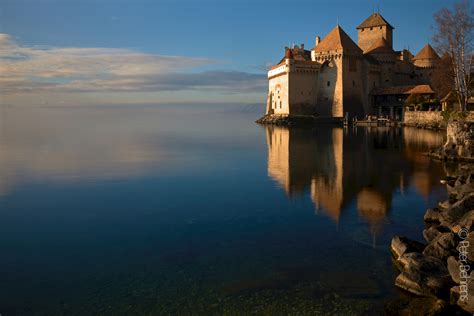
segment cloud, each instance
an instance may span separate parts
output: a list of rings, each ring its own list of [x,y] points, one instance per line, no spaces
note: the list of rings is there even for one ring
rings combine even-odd
[[[86,48],[68,47],[64,48],[44,46],[20,46],[10,35],[0,33],[0,92],[8,94],[18,94],[30,92],[124,92],[197,90],[212,91],[219,93],[234,93],[264,91],[266,84],[266,75],[234,71],[214,71],[196,72],[195,67],[216,64],[217,61],[205,58],[178,56],[168,56],[144,53],[133,49],[111,48]]]
[[[258,92],[265,88],[267,84],[265,75],[233,71],[207,71],[198,73],[166,73],[153,75],[131,76],[119,76],[112,78],[87,81],[81,80],[62,85],[60,90],[91,92],[96,92],[105,91],[109,92],[118,91],[140,91],[144,92],[161,91],[172,91],[189,90],[212,91],[224,93]],[[59,87],[47,87],[53,89]]]

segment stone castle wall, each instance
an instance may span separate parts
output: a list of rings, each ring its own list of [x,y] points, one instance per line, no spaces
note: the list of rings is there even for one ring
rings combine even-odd
[[[440,111],[406,111],[404,114],[404,118],[403,122],[408,126],[415,126],[419,127],[430,126],[437,127],[443,124],[443,118]]]
[[[373,27],[361,29],[358,30],[358,45],[365,53],[369,49],[382,37],[386,40],[388,44],[392,47],[392,41],[393,43],[392,34],[392,30],[384,26],[376,26],[378,27]]]

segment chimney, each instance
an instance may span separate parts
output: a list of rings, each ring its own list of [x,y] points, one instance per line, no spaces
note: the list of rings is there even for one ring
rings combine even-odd
[[[304,50],[304,44],[302,42],[301,46],[301,49]]]
[[[319,45],[320,41],[320,37],[318,36],[316,36],[315,43],[315,47],[317,47]]]

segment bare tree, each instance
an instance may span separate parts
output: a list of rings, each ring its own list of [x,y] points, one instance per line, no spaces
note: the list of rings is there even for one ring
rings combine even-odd
[[[433,38],[435,44],[440,52],[448,54],[451,59],[452,71],[454,78],[454,88],[457,93],[459,103],[463,111],[467,110],[467,105],[470,95],[470,82],[471,78],[470,69],[473,57],[472,45],[473,43],[474,11],[467,0],[454,4],[453,9],[443,8],[433,15],[436,23],[435,28],[435,34]]]
[[[433,89],[436,93],[438,99],[441,99],[454,89],[454,76],[451,57],[446,53],[437,61],[436,66],[432,71],[431,81],[431,85]]]

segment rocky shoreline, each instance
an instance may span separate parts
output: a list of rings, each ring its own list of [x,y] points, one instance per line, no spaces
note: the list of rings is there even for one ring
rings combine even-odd
[[[403,304],[399,301],[389,302],[386,307],[386,313],[390,315],[398,315],[402,314],[413,315],[466,315],[474,313],[474,253],[474,164],[464,162],[473,162],[474,146],[474,124],[463,122],[450,122],[447,127],[447,143],[441,148],[428,154],[432,157],[446,161],[455,161],[460,162],[457,173],[440,181],[446,185],[449,198],[445,201],[440,202],[437,207],[428,209],[424,215],[425,227],[423,234],[426,243],[422,243],[399,236],[392,237],[391,250],[395,267],[400,272],[395,281],[394,285],[416,296],[409,303]]]
[[[308,115],[291,115],[271,114],[267,114],[262,117],[256,121],[256,123],[266,125],[289,126],[298,126],[313,125],[319,123],[325,123],[342,124],[344,119],[340,118],[320,117]]]

